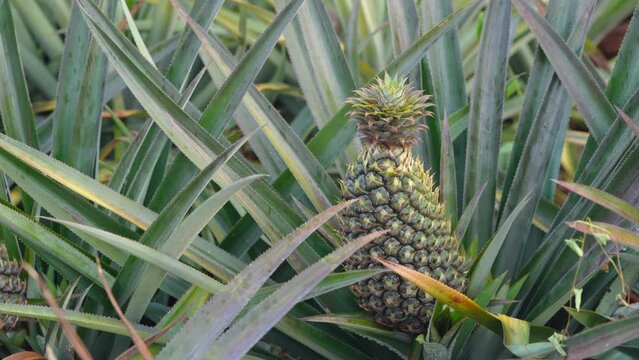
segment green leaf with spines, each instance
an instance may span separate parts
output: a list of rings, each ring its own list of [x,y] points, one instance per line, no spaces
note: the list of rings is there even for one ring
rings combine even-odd
[[[199,358],[211,347],[213,343],[231,323],[249,301],[279,266],[295,249],[298,245],[325,222],[341,210],[350,205],[354,201],[349,201],[328,209],[310,220],[273,246],[252,263],[248,265],[226,285],[225,289],[217,294],[191,318],[175,336],[162,352],[164,358]]]
[[[152,263],[156,266],[170,273],[204,289],[212,293],[219,291],[223,288],[223,284],[201,272],[173,258],[136,241],[113,234],[106,231],[79,224],[66,221],[51,219],[77,231],[86,233],[105,243],[108,243],[123,250],[139,259],[148,263]]]
[[[8,0],[4,0],[0,5],[0,112],[4,129],[4,133],[33,147],[38,148],[38,142],[34,115],[30,105],[30,101],[21,58],[21,53],[18,48],[10,5]]]
[[[385,232],[374,232],[348,243],[309,267],[298,275],[288,283],[255,307],[233,325],[221,336],[214,343],[211,352],[207,356],[228,359],[236,359],[247,353],[254,344],[282,317],[316,285],[326,276],[357,250],[372,240],[383,234]],[[163,359],[162,354],[158,359]],[[210,348],[206,346],[205,351]]]
[[[503,31],[510,28],[511,5],[509,1],[492,1],[489,2],[480,44],[480,51],[474,78],[470,101],[469,124],[467,140],[466,165],[464,179],[464,205],[469,204],[472,198],[485,183],[486,188],[479,200],[479,208],[484,210],[473,215],[470,226],[472,237],[470,241],[477,241],[481,247],[487,242],[493,230],[493,212],[497,182],[497,165],[500,139],[501,135],[501,117],[503,109],[506,73],[509,44],[509,31]]]
[[[86,7],[87,19],[93,24],[89,26],[100,43],[112,58],[116,67],[143,104],[175,144],[199,167],[203,167],[222,151],[222,143],[214,139],[194,122],[192,118],[175,104],[165,93],[173,93],[173,98],[177,97],[175,90],[151,67],[131,49],[132,45],[122,38],[109,22],[104,19],[102,14],[86,0],[79,0]],[[293,211],[265,181],[258,180],[238,193],[238,200],[254,218],[271,238],[281,238],[302,221]],[[227,166],[214,176],[215,181],[222,186],[230,184],[237,178],[254,174],[246,162],[238,157],[232,157]],[[308,263],[317,258],[316,252],[307,245],[303,245],[298,251]],[[313,237],[308,241],[314,248],[319,249],[323,246],[321,238]],[[162,84],[163,92],[158,86],[156,81]],[[92,22],[97,21],[100,26]]]
[[[215,173],[222,168],[225,164],[254,133],[238,141],[209,164],[174,198],[173,202],[162,211],[139,239],[140,243],[155,249],[160,249],[168,242],[172,234],[196,199],[208,184]],[[141,319],[147,306],[155,292],[155,286],[148,288],[144,286],[139,286],[145,272],[148,268],[147,264],[137,259],[130,259],[123,266],[113,287],[113,291],[119,302],[124,303],[130,296],[135,295],[135,302],[130,301],[126,313],[127,317],[137,322]]]
[[[97,170],[97,164],[101,126],[102,103],[104,92],[103,85],[107,69],[106,57],[99,49],[93,40],[81,14],[78,4],[73,1],[72,6],[70,23],[67,33],[67,41],[73,43],[64,47],[61,63],[61,67],[55,99],[56,105],[53,116],[52,131],[52,153],[55,158],[66,163],[84,173],[93,177]],[[116,1],[104,2],[102,7],[109,18],[113,18],[117,4]]]
[[[514,5],[531,28],[545,53],[565,87],[566,90],[573,100],[584,118],[594,139],[598,142],[602,140],[610,126],[616,117],[616,112],[588,71],[581,62],[579,58],[549,24],[526,3],[519,0],[513,0]]]
[[[65,318],[69,323],[76,326],[125,336],[129,334],[124,324],[118,319],[71,310],[63,310]],[[29,318],[51,321],[58,321],[58,317],[50,307],[33,305],[25,305],[0,303],[0,313]],[[144,337],[150,337],[153,333],[153,329],[143,325],[133,324],[134,327],[139,334]],[[160,338],[158,342],[165,342],[166,338]]]

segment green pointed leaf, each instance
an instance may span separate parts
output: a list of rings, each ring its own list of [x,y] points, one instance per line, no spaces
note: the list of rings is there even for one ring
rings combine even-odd
[[[616,214],[624,217],[638,224],[639,224],[639,209],[634,207],[630,204],[610,194],[592,187],[580,184],[566,182],[555,180],[555,182],[564,188],[588,199],[610,210]]]
[[[575,222],[567,222],[568,226],[581,232],[595,236],[602,235],[607,237],[623,245],[639,250],[639,234],[622,228],[617,226],[601,222],[573,221]]]
[[[161,249],[171,238],[172,234],[194,202],[211,180],[212,176],[224,165],[255,132],[239,140],[214,160],[197,175],[192,180],[156,218],[139,240],[140,243],[154,249]],[[120,303],[124,303],[131,295],[136,294],[135,302],[130,301],[126,312],[127,318],[137,321],[141,319],[147,306],[155,292],[155,286],[148,287],[140,286],[144,271],[148,268],[148,264],[138,259],[130,258],[120,271],[113,287],[113,292]]]
[[[228,200],[238,191],[251,182],[261,177],[260,175],[255,175],[238,181],[232,185],[221,190],[212,196],[199,206],[177,226],[167,239],[171,240],[159,246],[159,250],[163,253],[177,259],[186,251],[202,230],[211,220]],[[138,314],[143,312],[150,302],[157,289],[164,279],[167,273],[166,271],[157,267],[151,266],[146,268],[140,278],[140,285],[134,292],[131,297],[130,304],[137,304]]]
[[[55,268],[69,280],[75,279],[80,275],[101,287],[101,281],[98,275],[95,262],[84,253],[63,239],[46,227],[30,218],[23,213],[2,201],[0,204],[0,224],[10,230],[17,235],[20,240],[33,250],[46,261],[51,263]],[[105,272],[109,284],[113,283],[113,276]]]
[[[211,293],[219,292],[224,285],[214,279],[195,269],[175,259],[136,241],[113,234],[106,231],[75,223],[56,219],[50,219],[78,231],[89,234],[101,241],[112,245],[119,248],[135,257],[152,264],[178,277]]]
[[[304,300],[311,299],[316,297],[368,279],[383,272],[383,269],[371,269],[369,270],[357,270],[337,273],[329,275],[318,284],[311,292],[307,294]],[[251,300],[250,304],[256,304],[272,294],[280,288],[283,284],[276,284],[274,285],[264,286],[261,290],[257,292]],[[247,308],[252,306],[250,305]]]
[[[359,248],[385,232],[375,232],[359,238],[345,245],[305,270],[272,295],[260,303],[240,319],[215,342],[211,352],[207,356],[212,358],[237,359],[249,351],[252,346],[281,318],[317,284]]]
[[[28,93],[21,59],[16,38],[9,0],[0,2],[0,111],[5,133],[10,136],[34,147],[38,148],[38,142],[34,117]]]
[[[526,3],[519,0],[512,0],[514,5],[535,34],[536,38],[574,102],[586,121],[592,135],[597,141],[601,141],[617,116],[614,109],[602,91],[578,57],[548,23]]]
[[[120,0],[120,5],[123,12],[129,29],[136,45],[141,54],[152,64],[155,65],[149,52],[141,36],[138,28],[136,24],[125,0]]]
[[[412,340],[410,336],[401,332],[391,330],[374,322],[371,316],[363,314],[324,314],[305,318],[304,320],[310,322],[327,323],[337,325],[341,328],[362,336],[368,338],[372,338],[376,342],[389,348],[400,356],[404,356],[408,353],[409,345]]]
[[[493,266],[513,225],[522,213],[528,206],[533,195],[529,193],[513,211],[500,227],[494,236],[479,254],[470,272],[470,280],[466,294],[472,297],[476,296],[481,290],[485,282],[490,275]]]
[[[121,216],[130,222],[140,227],[145,228],[155,219],[154,213],[147,209],[140,209],[141,206],[129,199],[122,196],[96,181],[82,174],[76,170],[60,162],[53,159],[46,155],[8,137],[0,133],[0,148],[7,153],[11,154],[30,167],[46,175],[64,186],[89,200],[94,202]],[[131,209],[136,209],[136,211],[131,211]],[[16,181],[20,182],[19,177]]]
[[[457,225],[455,228],[455,236],[459,241],[463,240],[472,218],[477,208],[478,203],[480,198],[484,192],[486,188],[485,182],[479,191],[478,191],[467,205],[457,223]],[[469,247],[469,242],[465,242],[465,247]]]
[[[129,334],[124,324],[118,319],[71,310],[62,310],[67,321],[73,325],[89,329],[97,330],[109,333],[127,336]],[[49,321],[59,321],[55,313],[51,308],[43,306],[28,305],[10,304],[0,303],[0,313]],[[143,325],[133,324],[137,332],[143,337],[149,337],[154,333],[153,329]],[[167,340],[160,338],[159,342],[164,342]]]
[[[625,343],[625,342],[639,338],[639,316],[634,316],[621,320],[613,321],[608,323],[596,326],[579,333],[566,340],[568,358],[573,359],[578,359],[591,358],[596,356]]]
[[[78,0],[84,9],[90,28],[118,71],[152,117],[160,126],[167,135],[193,163],[202,168],[212,161],[216,154],[222,153],[223,145],[214,139],[171,99],[178,98],[174,88],[143,59],[139,59],[139,55],[110,22],[106,21],[101,13],[88,0]],[[277,239],[290,232],[301,220],[273,189],[264,181],[258,180],[238,193],[238,200],[270,238]],[[233,157],[225,168],[213,177],[220,186],[228,186],[238,178],[253,175],[249,165],[239,157]],[[298,250],[305,261],[311,262],[317,258],[316,252],[304,247]],[[318,247],[321,239],[314,237],[308,241]]]
[[[486,184],[486,190],[480,198],[478,205],[481,210],[473,215],[471,222],[471,243],[476,240],[480,246],[484,245],[492,234],[493,212],[497,182],[497,167],[501,129],[501,121],[504,100],[509,44],[509,31],[510,25],[511,5],[509,1],[490,1],[488,6],[479,47],[480,51],[473,82],[470,104],[468,137],[467,144],[464,192],[464,204],[468,205],[475,194]]]
[[[248,96],[244,97],[241,108],[251,114],[247,119],[253,126],[264,126],[264,134],[268,139],[317,209],[321,210],[331,205],[330,197],[340,192],[326,171],[310,153],[307,148],[281,116],[277,113],[266,99],[254,87],[250,87],[252,79],[256,74],[254,67],[255,63],[247,57],[253,53],[249,52],[236,67],[231,55],[218,41],[207,36],[204,32],[195,30],[203,43],[203,50],[201,54],[213,74],[212,78],[220,88],[221,93],[219,99],[212,99],[200,120],[201,125],[215,136],[219,136],[226,123],[224,116],[228,119],[242,99],[242,95],[248,91]],[[277,17],[277,22],[271,30],[279,31],[274,34],[268,33],[264,36],[272,36],[281,32],[302,3],[297,1],[288,4]],[[257,55],[266,56],[265,49],[257,48],[264,53]],[[248,130],[240,121],[239,124],[244,130]],[[177,170],[184,171],[184,169],[173,169],[174,174]],[[227,79],[221,84],[221,79]],[[248,73],[249,78],[244,80]]]
[[[144,176],[151,177],[148,171],[144,174],[139,174],[142,170],[137,163],[144,163],[149,167],[156,163],[162,147],[165,146],[166,138],[159,128],[153,121],[149,120],[144,128],[144,138],[136,138],[135,146],[130,146],[120,162],[109,184],[113,189],[118,190],[123,186],[123,182],[129,177],[134,177],[140,182]],[[175,44],[176,50],[166,72],[167,80],[180,89],[184,87],[199,50],[200,46],[199,40],[190,29],[186,29],[181,35],[179,45]],[[195,0],[190,16],[202,27],[209,28],[215,16],[222,5],[223,1]],[[181,95],[180,104],[188,104],[189,96],[187,91]],[[134,198],[142,194],[135,194],[135,189],[131,189],[126,193]],[[165,7],[171,9],[171,4],[167,3]],[[161,22],[154,21],[155,24],[161,25]],[[157,63],[159,58],[154,57]],[[151,206],[152,209],[158,209]]]
[[[536,69],[544,79],[535,80],[534,85],[541,88],[527,88],[526,111],[524,121],[518,125],[516,143],[523,145],[514,148],[508,170],[512,180],[504,188],[506,195],[502,197],[501,214],[501,223],[509,215],[526,194],[532,193],[532,201],[534,208],[542,196],[547,178],[556,172],[552,159],[560,159],[563,146],[555,146],[562,143],[568,126],[571,104],[568,93],[558,78],[553,75],[553,70],[541,51],[537,55],[541,58]],[[499,256],[496,266],[496,272],[510,271],[511,276],[517,276],[520,269],[520,262],[527,257],[525,243],[529,233],[534,216],[534,211],[526,211],[513,226],[513,230],[507,237],[502,253],[511,256]],[[589,18],[594,6],[593,0],[580,3],[572,3],[557,10],[558,2],[553,2],[553,7],[548,9],[550,18],[563,17],[558,15],[550,16],[551,11],[571,14],[572,9],[577,9],[571,19]],[[578,21],[575,25],[567,41],[571,48],[581,49],[589,21]],[[557,129],[557,131],[548,131],[548,129]]]
[[[338,113],[343,106],[343,101],[348,97],[355,86],[344,55],[340,48],[340,44],[323,1],[319,0],[307,0],[285,33],[287,50],[289,53],[295,74],[299,82],[314,120],[320,129],[324,127],[329,120]],[[276,7],[281,10],[288,1],[277,0]]]
[[[201,358],[211,347],[214,342],[231,323],[249,301],[279,266],[295,249],[298,245],[325,222],[337,213],[355,201],[350,201],[330,208],[308,221],[261,255],[257,260],[250,264],[228,284],[224,290],[213,297],[196,315],[192,317],[164,349],[161,357],[166,359],[181,358]]]
[[[440,119],[445,114],[452,114],[466,105],[467,99],[465,86],[464,73],[462,67],[462,59],[457,29],[451,29],[438,40],[430,50],[428,59],[433,77],[434,95],[434,99],[440,112]],[[423,31],[430,30],[439,22],[443,20],[448,16],[453,13],[453,0],[437,0],[435,1],[422,1],[422,7]]]
[[[441,151],[440,176],[440,181],[443,203],[445,204],[447,213],[451,221],[452,226],[456,228],[457,222],[457,186],[455,164],[455,157],[453,143],[450,134],[450,130],[447,117],[445,115],[444,117],[441,134],[442,138],[441,141],[442,147]],[[460,236],[457,240],[462,241]]]
[[[101,205],[144,229],[148,228],[157,216],[154,212],[112,190],[72,168],[1,134],[0,135],[0,167],[24,188],[56,218],[76,222],[80,221],[87,225],[102,228],[129,238],[137,238],[137,234],[124,226],[76,194],[80,195]],[[186,256],[213,273],[218,273],[218,269],[210,266],[220,261],[221,267],[235,268],[238,260],[218,251],[211,250],[203,251],[201,244],[196,240],[193,247],[186,252]],[[122,265],[126,260],[126,253],[119,251],[109,253],[110,249],[106,243],[99,248]],[[91,238],[87,237],[83,240],[91,242]]]
[[[550,113],[558,114],[562,116],[553,116],[557,124],[566,124],[572,104],[566,98],[567,94],[549,61],[543,51],[538,50],[527,82],[526,91],[518,120],[516,136],[510,158],[502,193],[505,194],[500,210],[500,218],[507,216],[504,209],[510,192],[511,185],[522,160],[522,155],[527,142],[537,143],[536,138],[529,136],[532,126],[542,127],[537,124],[546,119],[541,115],[542,109],[545,114]],[[583,43],[584,33],[587,29],[588,21],[575,21],[581,18],[588,6],[584,6],[588,1],[574,0],[566,1],[553,1],[549,3],[546,13],[546,17],[548,21],[562,38],[567,39],[572,48],[578,51]],[[555,101],[554,96],[560,96],[563,103]],[[545,143],[538,148],[543,149],[549,145]],[[561,137],[556,141],[562,141]],[[525,173],[522,169],[519,173]],[[534,150],[529,148],[529,152]]]
[[[503,335],[503,327],[509,327],[513,324],[520,328],[522,320],[516,321],[505,315],[501,314],[495,315],[485,310],[478,304],[463,294],[434,279],[429,276],[397,264],[381,259],[376,259],[385,266],[394,271],[407,280],[411,281],[421,289],[429,294],[439,301],[464,314],[495,333],[499,335]],[[528,324],[530,331],[529,341],[537,341],[548,336],[549,329]],[[509,331],[517,332],[517,329],[509,329]]]
[[[255,43],[243,57],[209,103],[204,111],[200,120],[203,126],[216,136],[220,134],[241,102],[245,93],[249,90],[263,65],[286,27],[298,11],[304,0],[296,0],[288,3],[285,9],[279,12],[268,28],[263,32]],[[209,41],[204,30],[179,7],[176,0],[171,0],[179,16],[186,21],[203,45],[204,50],[211,52]],[[215,123],[214,127],[206,125],[211,123]]]
[[[639,55],[639,47],[635,45],[639,39],[639,7],[635,7],[630,23],[628,26],[611,75],[606,90],[606,94],[610,100],[610,102],[619,107],[624,107],[629,99],[631,99],[636,90],[639,85],[639,73],[634,70],[634,61]],[[597,27],[597,22],[601,19],[595,19],[591,31]],[[624,4],[632,6],[632,2],[622,1]]]
[[[56,95],[56,106],[53,117],[52,136],[52,153],[55,158],[77,169],[87,175],[93,177],[96,172],[101,126],[101,116],[104,91],[103,83],[105,78],[107,65],[106,58],[92,39],[77,3],[73,2],[72,7],[70,24],[67,34],[67,45],[64,50]],[[114,15],[117,2],[105,2],[103,8],[110,18]]]
[[[603,324],[608,323],[615,319],[603,315],[597,312],[590,310],[583,309],[579,310],[567,307],[564,307],[565,310],[581,324],[589,328]]]

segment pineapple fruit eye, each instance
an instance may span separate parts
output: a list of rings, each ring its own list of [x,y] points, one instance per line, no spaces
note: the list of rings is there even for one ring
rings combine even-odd
[[[379,257],[398,263],[434,277],[459,291],[465,290],[466,280],[461,268],[464,260],[457,250],[458,244],[451,232],[449,219],[445,218],[444,206],[438,200],[437,189],[433,189],[432,175],[423,169],[422,163],[412,157],[411,148],[418,138],[416,133],[425,127],[418,123],[422,117],[430,115],[428,97],[412,88],[405,81],[388,76],[357,92],[348,102],[354,107],[350,114],[357,123],[359,135],[364,141],[364,148],[355,163],[350,166],[342,191],[343,199],[361,198],[360,202],[353,205],[343,213],[343,234],[350,239],[382,228],[390,230],[388,234],[370,243],[345,263],[347,270],[355,270],[382,267],[373,258]],[[360,307],[373,314],[377,323],[411,334],[425,333],[436,300],[397,275],[381,274],[373,278],[350,287]]]

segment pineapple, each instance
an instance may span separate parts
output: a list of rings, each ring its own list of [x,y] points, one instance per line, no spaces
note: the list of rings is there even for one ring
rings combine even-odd
[[[380,257],[416,270],[432,277],[462,292],[466,281],[461,269],[464,259],[458,250],[458,243],[451,231],[451,222],[445,216],[444,205],[438,201],[438,189],[433,189],[433,175],[428,171],[424,171],[422,163],[412,155],[411,146],[418,141],[418,132],[427,126],[417,123],[418,118],[433,114],[427,110],[432,105],[429,101],[430,97],[408,85],[407,81],[386,75],[383,79],[379,78],[371,85],[357,91],[355,96],[346,101],[352,105],[350,116],[357,122],[359,137],[363,140],[364,146],[355,163],[349,166],[346,179],[342,184],[342,194],[345,200],[360,198],[357,202],[344,211],[341,218],[344,236],[352,240],[364,234],[383,229],[389,230],[388,234],[367,245],[345,262],[346,270],[358,270],[382,267],[373,258]],[[396,274],[385,273],[351,286],[357,302],[363,309],[374,314],[375,322],[411,334],[420,334],[426,330],[435,302],[433,298]]]
[[[26,299],[24,295],[25,288],[25,283],[20,279],[19,275],[21,271],[21,268],[15,260],[9,260],[6,247],[0,243],[0,303],[21,304],[26,304]],[[14,327],[18,320],[18,316],[0,315],[0,330],[6,331],[10,330]]]

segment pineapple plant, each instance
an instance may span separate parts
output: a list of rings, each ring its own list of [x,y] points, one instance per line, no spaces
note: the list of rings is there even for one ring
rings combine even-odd
[[[0,0],[0,236],[37,281],[22,281],[14,260],[0,260],[5,285],[0,310],[6,330],[0,331],[0,357],[109,359],[134,357],[148,359],[423,359],[566,358],[637,359],[639,263],[635,244],[639,191],[639,140],[634,132],[639,116],[639,73],[635,68],[639,39],[639,9],[635,0],[470,0],[370,1],[272,0],[230,1],[208,0]],[[624,34],[623,42],[599,52],[612,34]]]
[[[461,268],[465,259],[459,252],[459,245],[451,230],[451,221],[445,218],[444,204],[440,203],[438,189],[434,189],[433,175],[423,169],[423,165],[412,153],[412,145],[419,140],[418,132],[426,127],[418,122],[422,117],[431,115],[429,97],[409,85],[406,80],[386,74],[384,78],[379,78],[367,87],[356,91],[356,95],[346,100],[353,107],[349,114],[357,124],[358,137],[362,139],[364,147],[357,159],[348,169],[346,179],[342,184],[342,193],[345,200],[358,199],[341,215],[344,236],[350,240],[371,232],[388,229],[389,233],[366,245],[345,263],[345,268],[350,271],[382,267],[374,258],[380,257],[427,274],[459,291],[463,291],[466,282]],[[425,332],[435,304],[434,298],[410,282],[394,274],[381,274],[350,287],[360,307],[375,314],[375,320],[379,323],[410,334],[419,334]]]
[[[20,278],[21,268],[15,259],[11,260],[8,255],[7,250],[4,244],[0,244],[0,302],[11,304],[26,304],[25,290],[26,290],[25,282]],[[4,331],[9,331],[14,328],[18,320],[17,316],[3,314],[0,318],[0,328]]]

